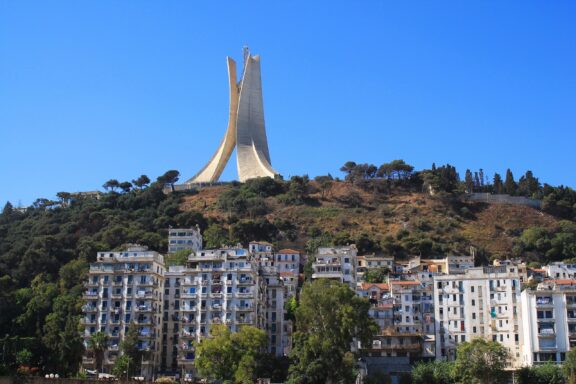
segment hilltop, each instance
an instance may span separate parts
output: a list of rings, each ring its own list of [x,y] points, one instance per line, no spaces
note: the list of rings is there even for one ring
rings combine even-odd
[[[241,188],[237,183],[201,188],[195,194],[183,196],[180,208],[184,211],[200,212],[210,221],[220,223],[228,231],[242,223],[265,220],[279,227],[279,233],[267,237],[281,247],[308,249],[313,241],[342,244],[358,241],[361,251],[396,255],[400,257],[415,255],[438,257],[452,253],[468,254],[472,245],[483,255],[495,257],[510,257],[515,255],[514,245],[524,230],[533,227],[541,227],[553,231],[558,230],[560,219],[540,210],[525,206],[462,201],[456,196],[435,197],[425,192],[416,192],[407,188],[395,188],[383,192],[377,189],[368,189],[350,182],[334,180],[328,191],[323,191],[318,182],[310,181],[307,186],[307,192],[301,204],[285,204],[283,194],[264,197],[258,216],[225,209],[225,199]],[[255,239],[238,239],[246,241]]]

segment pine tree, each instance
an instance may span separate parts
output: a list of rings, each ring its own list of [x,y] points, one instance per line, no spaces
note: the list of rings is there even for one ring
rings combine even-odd
[[[497,173],[495,173],[493,180],[493,185],[494,193],[498,194],[502,194],[504,189],[504,188],[501,176]]]
[[[471,170],[467,169],[465,174],[465,178],[466,192],[471,193],[474,191],[474,188]]]
[[[506,176],[504,184],[505,192],[510,195],[514,195],[516,191],[517,187],[517,185],[515,181],[512,173],[510,169],[507,169]]]

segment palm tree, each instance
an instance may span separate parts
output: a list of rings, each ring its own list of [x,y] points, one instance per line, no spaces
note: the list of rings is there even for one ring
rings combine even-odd
[[[104,357],[104,353],[108,346],[108,336],[103,332],[97,332],[93,333],[88,341],[88,348],[91,349],[95,357],[96,367],[101,373],[102,369],[103,361]]]

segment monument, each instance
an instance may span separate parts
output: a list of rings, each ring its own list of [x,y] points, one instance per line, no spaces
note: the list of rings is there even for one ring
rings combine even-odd
[[[239,181],[243,182],[249,179],[268,176],[273,177],[278,174],[271,165],[264,121],[260,60],[259,55],[251,56],[248,47],[244,47],[244,65],[241,80],[237,82],[236,63],[232,58],[227,57],[230,94],[229,121],[226,133],[218,149],[209,162],[194,176],[185,184],[217,182],[231,156],[235,147],[237,151],[237,164]]]

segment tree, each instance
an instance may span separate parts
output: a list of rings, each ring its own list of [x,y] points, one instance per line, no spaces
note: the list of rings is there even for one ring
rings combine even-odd
[[[123,377],[128,376],[130,372],[129,371],[130,369],[134,364],[133,360],[127,355],[123,355],[119,356],[115,361],[112,371],[113,374],[118,377]]]
[[[196,356],[194,363],[200,375],[208,379],[227,380],[233,380],[238,383],[253,383],[260,359],[266,344],[266,332],[255,327],[249,326],[242,326],[237,333],[233,333],[224,325],[212,325],[210,332],[210,337],[206,338],[195,344]]]
[[[411,372],[412,376],[412,383],[417,384],[450,384],[454,382],[453,375],[454,363],[443,361],[433,361],[429,362],[421,362],[416,364]]]
[[[5,218],[7,218],[11,216],[14,210],[13,207],[13,206],[8,200],[5,205],[2,211],[2,216]]]
[[[457,356],[454,367],[454,371],[459,378],[461,382],[471,383],[486,384],[498,383],[502,382],[505,376],[505,370],[509,357],[507,350],[500,343],[493,341],[487,341],[481,338],[477,338],[469,342],[461,343],[458,347],[457,352]]]
[[[388,267],[378,267],[380,268],[376,268],[370,269],[364,273],[363,278],[364,281],[368,283],[383,283],[387,281],[390,270]]]
[[[104,354],[108,347],[108,336],[103,332],[97,332],[92,334],[88,341],[88,347],[94,354],[96,370],[102,371],[102,367],[104,356]]]
[[[563,371],[565,376],[567,380],[567,384],[576,384],[576,349],[571,349],[567,354],[563,366]]]
[[[530,197],[534,197],[539,192],[540,188],[540,184],[537,178],[534,177],[532,171],[528,170],[518,181],[518,190],[519,194]]]
[[[146,175],[142,175],[136,179],[132,180],[132,183],[137,187],[140,189],[142,189],[150,183],[150,179]]]
[[[115,179],[111,179],[109,180],[103,184],[103,188],[108,191],[108,190],[115,191],[115,189],[120,187],[120,183]]]
[[[505,192],[510,195],[514,195],[516,191],[517,187],[517,186],[512,173],[510,169],[507,169],[504,185]]]
[[[138,343],[140,333],[138,325],[132,321],[128,327],[128,331],[125,336],[123,341],[121,343],[121,348],[123,355],[128,356],[133,364],[130,364],[130,370],[129,374],[132,375],[138,374],[140,373],[143,351],[139,348]]]
[[[350,180],[349,178],[354,169],[357,165],[355,162],[351,161],[347,161],[340,169],[340,171],[346,174],[346,180]]]
[[[497,173],[495,173],[494,176],[493,181],[493,185],[494,193],[498,194],[502,194],[504,190],[504,187],[501,176]]]
[[[132,188],[133,187],[132,183],[128,182],[129,181],[125,181],[119,184],[119,188],[125,193],[129,192]]]
[[[466,192],[470,193],[474,192],[474,182],[473,180],[471,171],[468,169],[467,168],[465,175],[465,180]]]
[[[365,345],[371,343],[373,335],[377,332],[378,327],[368,315],[370,304],[365,298],[360,298],[345,284],[334,281],[321,279],[305,285],[302,291],[299,305],[296,311],[296,331],[294,335],[294,345],[291,354],[294,363],[290,368],[288,383],[320,383],[337,382],[352,383],[355,378],[354,371],[356,358],[349,348],[355,339]]]
[[[565,384],[565,377],[561,367],[553,363],[550,362],[539,366],[535,365],[530,367],[523,367],[515,373],[518,384]]]
[[[67,206],[69,203],[71,198],[71,194],[67,192],[59,192],[55,195],[60,199],[62,206]]]
[[[166,172],[161,176],[157,178],[158,183],[163,184],[169,184],[173,189],[173,185],[179,180],[179,175],[180,175],[179,171],[175,170],[170,170]]]
[[[331,188],[333,184],[333,180],[332,176],[329,174],[325,176],[316,176],[314,180],[317,182],[321,190],[321,198],[323,199],[328,195]]]

